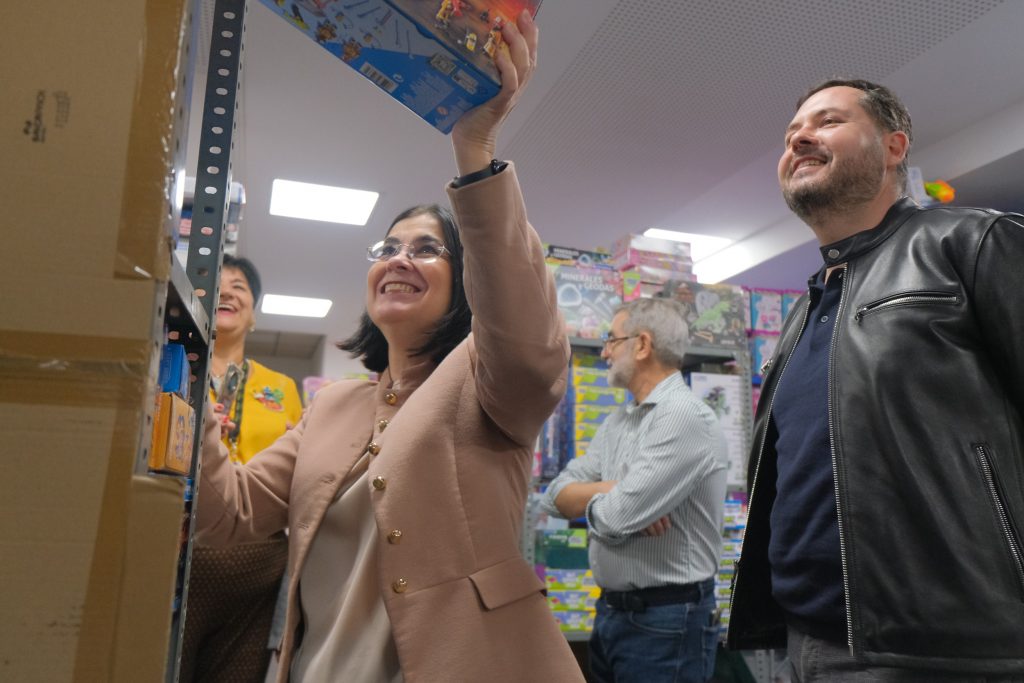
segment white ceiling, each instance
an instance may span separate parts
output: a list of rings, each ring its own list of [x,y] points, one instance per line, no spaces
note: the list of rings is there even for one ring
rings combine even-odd
[[[821,262],[808,229],[788,212],[779,194],[774,171],[783,133],[799,96],[808,86],[833,75],[861,76],[894,87],[916,121],[912,162],[929,178],[945,178],[961,191],[957,203],[1024,209],[1024,40],[1024,2],[1017,0],[731,0],[546,0],[537,18],[541,33],[540,65],[525,97],[508,121],[497,155],[516,161],[532,222],[545,242],[583,248],[608,246],[622,234],[658,227],[725,236],[739,243],[714,258],[738,284],[798,288]],[[261,330],[324,335],[332,341],[349,335],[362,309],[366,245],[380,238],[393,216],[412,204],[445,200],[443,185],[455,174],[448,140],[255,0],[249,0],[233,175],[248,191],[238,251],[257,263],[266,292],[333,299],[334,307],[324,320],[258,315]],[[367,227],[352,227],[269,216],[270,184],[275,177],[378,191],[382,195]],[[326,351],[325,367],[345,365],[340,351]],[[201,118],[193,107],[193,127]]]

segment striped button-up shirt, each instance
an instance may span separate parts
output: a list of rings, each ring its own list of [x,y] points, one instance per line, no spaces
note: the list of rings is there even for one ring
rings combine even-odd
[[[595,435],[586,454],[573,460],[550,484],[541,505],[551,514],[559,514],[553,502],[564,487],[572,482],[618,481],[610,492],[594,495],[587,507],[590,562],[597,584],[607,590],[625,590],[696,582],[713,576],[717,571],[722,542],[721,529],[726,486],[727,445],[720,425],[712,410],[694,395],[678,372],[661,381],[641,403],[625,405],[606,419]],[[670,519],[670,529],[662,536],[644,536],[640,532],[665,515]]]

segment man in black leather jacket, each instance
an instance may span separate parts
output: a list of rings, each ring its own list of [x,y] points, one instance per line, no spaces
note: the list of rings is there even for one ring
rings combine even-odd
[[[749,466],[749,518],[734,585],[728,639],[733,648],[787,648],[798,680],[804,681],[901,680],[1024,680],[1024,217],[949,206],[923,209],[903,196],[912,128],[905,108],[888,89],[865,81],[833,81],[810,90],[787,129],[778,175],[788,205],[818,236],[824,265],[786,321],[773,359],[765,370]]]

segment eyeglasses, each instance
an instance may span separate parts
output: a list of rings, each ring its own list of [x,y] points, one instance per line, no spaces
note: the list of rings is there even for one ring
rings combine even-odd
[[[433,239],[415,240],[412,244],[401,243],[396,240],[384,240],[376,243],[367,249],[367,260],[374,262],[386,261],[400,254],[404,248],[408,257],[423,263],[431,263],[444,256],[446,252],[451,253],[444,245]]]
[[[620,342],[635,338],[640,335],[636,334],[618,337],[613,336],[605,332],[601,337],[604,347],[611,347]]]

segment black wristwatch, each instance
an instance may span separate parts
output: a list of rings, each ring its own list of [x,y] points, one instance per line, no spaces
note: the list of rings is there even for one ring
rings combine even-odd
[[[481,170],[460,176],[454,178],[451,184],[451,188],[459,188],[497,174],[504,170],[508,165],[508,161],[501,161],[493,158],[489,165]]]

